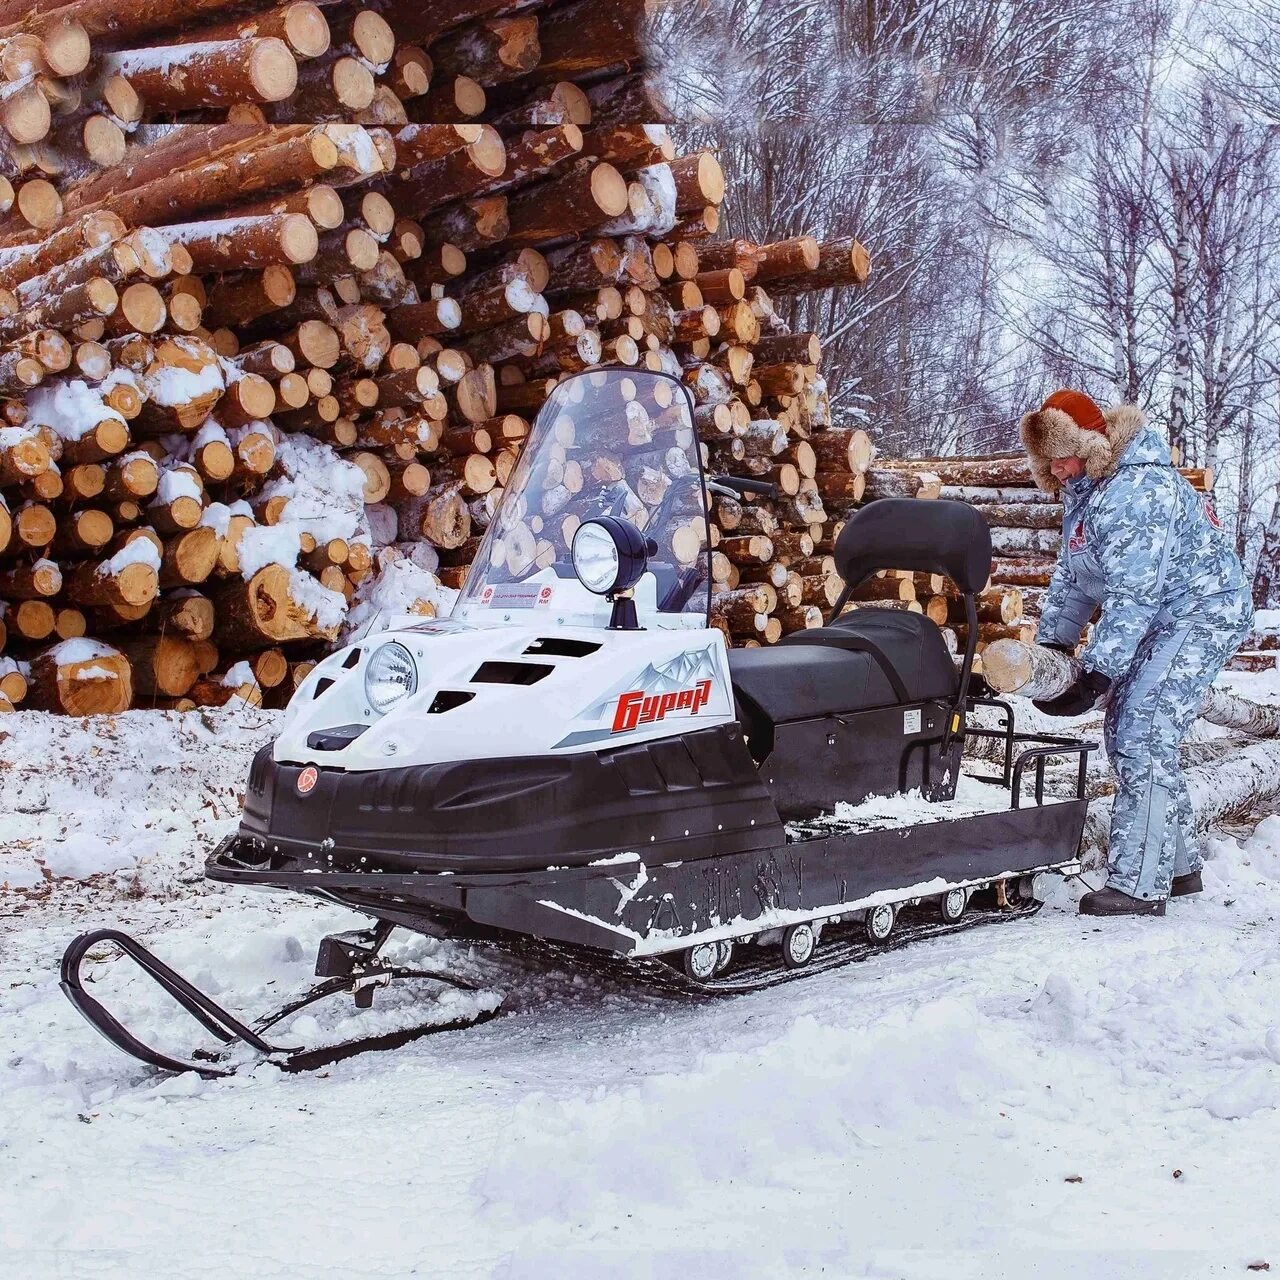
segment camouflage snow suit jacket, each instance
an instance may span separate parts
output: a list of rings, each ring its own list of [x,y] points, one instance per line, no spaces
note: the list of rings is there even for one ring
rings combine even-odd
[[[1100,478],[1072,481],[1063,489],[1064,517],[1061,557],[1043,602],[1037,640],[1075,646],[1096,608],[1101,610],[1091,640],[1079,657],[1085,666],[1113,679],[1106,712],[1104,743],[1119,783],[1112,817],[1108,885],[1138,898],[1166,898],[1172,877],[1199,869],[1200,859],[1190,798],[1178,759],[1178,745],[1195,718],[1201,698],[1252,624],[1251,597],[1238,559],[1209,507],[1173,467],[1167,445],[1138,409],[1124,405],[1105,414],[1114,462]]]

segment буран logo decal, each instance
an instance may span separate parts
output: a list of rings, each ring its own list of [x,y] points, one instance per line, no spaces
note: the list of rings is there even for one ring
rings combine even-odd
[[[694,716],[710,701],[711,681],[706,679],[687,689],[649,695],[640,690],[623,693],[617,700],[611,731],[615,733],[631,730],[640,725],[662,720],[672,711],[684,711]]]
[[[296,784],[298,794],[307,795],[313,790],[318,780],[318,770],[313,766],[306,766],[298,776]]]

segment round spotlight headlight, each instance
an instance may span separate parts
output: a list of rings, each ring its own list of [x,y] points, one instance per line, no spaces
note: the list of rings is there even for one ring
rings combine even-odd
[[[395,705],[416,691],[418,682],[416,666],[408,650],[400,643],[392,642],[383,645],[376,651],[366,667],[364,684],[366,696],[373,709],[380,714],[384,714]]]
[[[626,520],[605,516],[583,522],[574,535],[571,554],[575,573],[586,588],[595,594],[603,595],[626,590],[635,585],[647,567],[647,545],[644,537],[636,527]]]
[[[589,521],[582,524],[576,532],[572,546],[572,559],[575,572],[584,586],[594,593],[603,595],[612,590],[617,579],[620,562],[617,545],[608,529],[601,522]]]

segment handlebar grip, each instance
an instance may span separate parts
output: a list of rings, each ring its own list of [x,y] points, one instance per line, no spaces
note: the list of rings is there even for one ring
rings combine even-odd
[[[774,483],[731,476],[715,476],[711,478],[713,482],[724,487],[734,489],[741,493],[754,493],[773,498],[780,496],[778,488]]]

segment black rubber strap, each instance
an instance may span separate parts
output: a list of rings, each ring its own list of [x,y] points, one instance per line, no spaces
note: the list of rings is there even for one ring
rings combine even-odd
[[[840,628],[823,628],[819,631],[798,631],[787,637],[786,644],[812,644],[855,652],[862,652],[871,656],[883,673],[898,700],[904,703],[914,701],[897,671],[881,648],[873,642],[860,635],[842,634]]]

